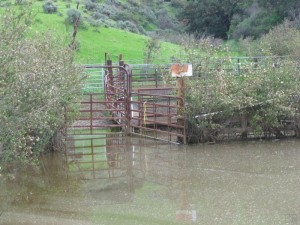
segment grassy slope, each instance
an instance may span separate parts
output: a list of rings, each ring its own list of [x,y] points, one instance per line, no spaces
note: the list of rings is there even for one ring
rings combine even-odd
[[[123,54],[124,60],[137,60],[141,61],[143,58],[143,51],[147,37],[122,30],[111,28],[86,26],[86,29],[80,29],[77,36],[77,39],[80,43],[80,49],[77,54],[77,61],[83,63],[103,63],[105,52],[110,53],[112,60],[116,61],[116,59],[119,54]],[[32,29],[35,31],[44,31],[48,30],[52,32],[62,34],[70,37],[72,31],[72,27],[66,28],[64,21],[67,9],[64,3],[58,1],[58,9],[64,16],[60,16],[56,14],[46,14],[42,12],[42,2],[35,3],[35,8],[37,12],[36,22]],[[161,54],[158,58],[166,60],[175,55],[179,51],[179,47],[173,44],[164,42],[162,45]],[[75,8],[75,3],[70,7]]]

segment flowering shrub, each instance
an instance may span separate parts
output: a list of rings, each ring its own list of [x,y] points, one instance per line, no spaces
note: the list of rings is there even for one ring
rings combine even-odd
[[[300,72],[297,68],[297,61],[294,57],[277,57],[273,55],[266,57],[256,57],[244,59],[240,59],[229,57],[229,52],[221,45],[215,45],[211,39],[204,39],[200,41],[188,41],[184,52],[187,62],[193,62],[194,73],[192,78],[186,80],[186,101],[187,103],[186,112],[190,122],[199,128],[201,132],[210,129],[213,135],[217,135],[216,130],[220,129],[227,128],[229,119],[234,116],[240,120],[237,126],[241,127],[241,117],[244,116],[247,118],[245,126],[250,127],[254,132],[261,133],[272,133],[277,136],[281,136],[279,129],[282,125],[282,120],[289,118],[296,118],[299,112],[299,90]],[[257,46],[263,46],[268,38],[268,47],[276,43],[271,43],[271,37],[265,36],[261,39],[262,44]],[[193,46],[189,45],[193,42]]]
[[[67,47],[63,47],[65,42],[60,37],[55,37],[50,33],[27,35],[30,38],[25,37],[26,31],[28,27],[30,19],[30,15],[25,7],[18,12],[8,9],[0,18],[0,100],[0,142],[2,146],[1,160],[6,162],[10,161],[19,160],[23,162],[29,162],[35,159],[43,151],[53,137],[61,130],[64,125],[64,107],[73,102],[77,95],[79,90],[81,68],[74,64],[73,59],[73,52]]]

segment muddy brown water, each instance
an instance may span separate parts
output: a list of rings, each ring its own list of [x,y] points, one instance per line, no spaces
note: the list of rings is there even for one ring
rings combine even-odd
[[[59,224],[63,225],[74,224],[94,224],[98,225],[131,224],[203,224],[212,225],[216,224],[233,225],[247,224],[270,225],[300,224],[300,140],[283,140],[238,142],[210,145],[180,146],[148,141],[142,142],[138,139],[130,139],[124,147],[115,146],[115,151],[120,153],[115,163],[100,164],[103,166],[89,168],[85,165],[80,168],[68,166],[64,154],[46,155],[41,159],[42,169],[17,171],[9,176],[8,181],[4,182],[4,176],[0,176],[0,224]],[[93,179],[90,173],[96,174],[98,179]]]

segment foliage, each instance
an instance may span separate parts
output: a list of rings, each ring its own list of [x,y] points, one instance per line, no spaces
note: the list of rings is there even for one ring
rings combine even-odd
[[[147,64],[153,63],[154,59],[159,56],[159,53],[161,49],[161,44],[158,38],[156,37],[152,37],[154,38],[150,38],[146,41],[145,41],[144,58],[144,62]]]
[[[299,60],[300,55],[298,50],[300,46],[300,33],[298,29],[294,28],[292,23],[286,20],[286,21],[270,30],[270,32],[265,35],[260,39],[255,42],[251,43],[253,49],[254,48],[257,55],[280,56],[289,56],[295,61]],[[243,47],[248,50],[248,55],[251,50],[248,45],[246,48],[245,44]]]
[[[85,0],[83,5],[84,11],[80,13],[82,13],[82,18],[87,21],[94,25],[99,24],[105,25],[111,27],[119,28],[128,30],[135,33],[146,33],[147,31],[151,31],[161,29],[168,29],[177,32],[182,30],[178,19],[175,14],[180,10],[172,4],[168,4],[167,2],[155,0],[156,1],[147,1],[143,2],[134,0],[118,1],[119,0],[109,1],[99,1]],[[179,0],[175,4],[181,4]]]
[[[73,52],[67,47],[63,47],[65,42],[64,40],[49,33],[42,33],[30,34],[26,33],[32,19],[26,7],[22,7],[21,9],[15,10],[9,8],[3,14],[0,19],[0,90],[0,102],[1,106],[0,113],[0,142],[3,145],[1,161],[8,162],[18,160],[24,163],[34,161],[38,155],[42,152],[56,134],[60,132],[64,125],[64,107],[70,104],[75,99],[79,89],[80,77],[81,69],[73,63]]]
[[[86,0],[84,5],[86,9],[90,11],[95,11],[93,10],[97,9],[97,2],[89,0]]]
[[[166,10],[162,9],[157,12],[157,18],[159,25],[160,28],[164,30],[164,29],[168,29],[175,30],[177,26],[178,28],[179,26],[179,24],[174,21],[177,21],[172,18],[173,17],[168,16],[168,14]]]
[[[300,5],[299,1],[294,0],[287,2],[282,1],[264,0],[260,1],[256,0],[245,1],[239,0],[227,0],[223,1],[219,0],[208,0],[202,1],[190,0],[181,13],[182,20],[186,23],[188,32],[196,34],[197,36],[206,35],[210,35],[224,39],[230,38],[239,39],[237,38],[251,37],[258,38],[265,34],[273,27],[283,22],[285,18],[293,21],[299,25],[299,13]]]
[[[268,32],[271,28],[273,26],[281,22],[282,20],[277,11],[270,12],[261,7],[257,3],[253,3],[247,7],[240,13],[235,14],[232,18],[230,28],[228,32],[230,38],[237,39],[241,37],[249,37],[258,38],[262,35]]]
[[[43,6],[43,11],[46,13],[53,13],[57,12],[57,5],[55,4],[50,0],[46,2],[45,2]]]
[[[119,21],[117,22],[117,26],[118,28],[130,31],[130,32],[139,33],[138,29],[135,24],[130,21],[126,20],[128,21]]]
[[[238,9],[240,0],[224,0],[226,1],[218,0],[205,0],[200,2],[195,0],[191,0],[183,11],[182,18],[186,21],[187,27],[188,32],[194,33],[198,36],[204,35],[212,35],[215,37],[220,38],[227,39],[227,32],[229,29],[231,20],[234,14]]]
[[[81,20],[81,15],[80,11],[76,9],[71,8],[67,10],[67,20],[66,20],[68,24],[74,25],[76,22],[76,24],[80,24]]]
[[[280,120],[283,118],[291,118],[297,114],[299,109],[298,101],[296,100],[299,95],[299,78],[300,72],[296,70],[297,62],[290,58],[277,58],[270,54],[270,57],[256,58],[249,58],[241,64],[235,59],[223,54],[223,57],[214,57],[216,53],[221,51],[226,52],[220,46],[211,44],[211,40],[204,39],[199,42],[195,41],[196,44],[190,54],[186,53],[187,61],[194,60],[194,77],[187,81],[187,92],[186,96],[187,102],[187,115],[192,123],[202,129],[215,129],[225,128],[226,124],[224,118],[229,118],[235,115],[247,115],[249,120],[249,124],[255,131],[264,131],[275,130],[281,126]],[[218,117],[218,121],[212,121],[213,117]],[[195,49],[201,49],[201,51],[195,51]],[[274,37],[271,33],[269,38]],[[261,41],[264,43],[265,36]],[[194,118],[203,118],[197,120]]]

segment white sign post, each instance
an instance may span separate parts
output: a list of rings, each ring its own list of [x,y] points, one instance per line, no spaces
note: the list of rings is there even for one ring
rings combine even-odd
[[[183,127],[184,128],[179,128],[181,134],[182,135],[177,137],[177,142],[181,143],[186,144],[185,131],[184,124],[184,88],[184,77],[187,76],[192,76],[192,64],[173,64],[171,67],[171,73],[172,77],[176,77],[177,91],[177,98],[178,96],[177,103],[177,108],[178,106],[177,113],[177,124],[179,127]]]

